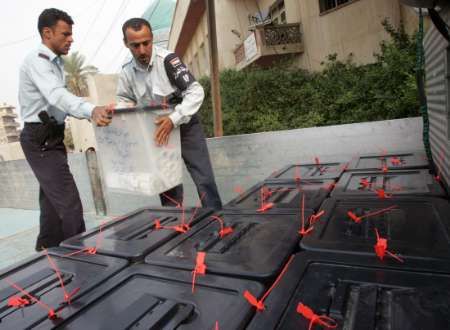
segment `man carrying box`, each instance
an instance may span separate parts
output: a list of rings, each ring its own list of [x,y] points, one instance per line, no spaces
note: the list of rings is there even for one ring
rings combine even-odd
[[[141,105],[164,104],[167,100],[177,98],[182,100],[180,104],[175,106],[175,111],[169,115],[159,117],[155,123],[158,127],[155,136],[156,145],[162,146],[167,144],[171,131],[175,128],[180,127],[182,157],[195,184],[203,206],[220,209],[222,205],[215,181],[206,143],[202,127],[196,114],[204,100],[204,92],[202,86],[197,82],[187,68],[175,54],[153,45],[153,36],[150,24],[143,18],[133,18],[126,21],[122,28],[125,46],[131,51],[133,58],[130,62],[124,65],[120,74],[117,89],[117,101],[121,103],[129,103]],[[163,206],[174,206],[183,202],[183,186],[179,185],[159,195]]]

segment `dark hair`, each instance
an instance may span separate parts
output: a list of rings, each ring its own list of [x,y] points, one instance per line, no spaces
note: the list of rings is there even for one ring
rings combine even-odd
[[[152,33],[152,29],[150,23],[146,20],[142,18],[133,18],[129,19],[124,23],[122,27],[123,37],[126,42],[126,31],[129,27],[135,31],[140,31],[144,25],[145,26],[148,27],[150,31],[150,33]]]
[[[72,19],[66,12],[53,8],[48,8],[50,9],[46,9],[39,15],[38,22],[38,30],[41,36],[42,36],[43,29],[46,27],[50,27],[50,28],[56,25],[59,20],[61,20],[65,22],[70,25],[73,25],[74,23]]]

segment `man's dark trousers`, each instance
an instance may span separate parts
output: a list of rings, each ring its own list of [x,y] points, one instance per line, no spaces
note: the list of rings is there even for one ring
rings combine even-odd
[[[202,198],[201,203],[203,207],[210,207],[216,209],[221,209],[222,205],[219,193],[215,181],[204,133],[200,122],[196,113],[188,123],[180,125],[181,149],[182,157],[197,189],[198,195]],[[183,186],[179,185],[159,195],[163,206],[175,206],[175,201],[181,204],[183,200]]]
[[[20,141],[26,158],[40,185],[39,200],[41,212],[40,217],[40,230],[36,244],[36,250],[41,250],[49,247],[58,246],[62,241],[86,230],[83,215],[83,211],[79,193],[72,175],[69,169],[67,158],[67,153],[63,142],[64,136],[64,128],[61,124],[60,134],[54,136],[42,146],[36,137],[42,128],[42,124],[36,123],[26,123],[21,135]]]

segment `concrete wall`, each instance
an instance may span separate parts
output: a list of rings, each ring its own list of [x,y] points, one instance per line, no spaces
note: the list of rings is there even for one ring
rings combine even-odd
[[[38,209],[39,205],[38,199],[39,193],[39,186],[31,169],[25,159],[19,160],[0,162],[0,208]],[[81,197],[85,212],[94,212],[95,210],[93,202],[92,193],[88,175],[85,155],[80,152],[75,154],[69,154],[69,165],[78,187]]]
[[[24,159],[25,157],[23,153],[23,151],[21,147],[20,142],[11,142],[13,143],[1,144],[0,145],[0,161],[7,161],[11,160]]]
[[[377,153],[394,150],[401,151],[418,150],[423,151],[422,138],[422,118],[405,119],[345,125],[320,127],[214,138],[207,140],[217,182],[223,201],[226,202],[236,196],[238,189],[245,189],[268,176],[272,172],[292,163],[305,162],[313,162],[316,156],[323,162],[330,160],[348,160],[359,153]],[[38,209],[38,186],[33,174],[25,160],[0,162],[0,207],[31,209]],[[143,206],[159,206],[159,198],[132,194],[118,194],[104,191],[109,215],[120,215]],[[69,163],[81,194],[85,212],[95,212],[84,153],[69,154]],[[196,205],[198,198],[192,181],[185,169],[184,174],[186,205]]]

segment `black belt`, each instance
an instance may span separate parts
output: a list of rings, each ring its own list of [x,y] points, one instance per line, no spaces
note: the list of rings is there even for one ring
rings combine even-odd
[[[25,127],[29,126],[27,127],[38,127],[44,125],[43,123],[39,122],[25,122],[24,125]],[[55,126],[60,127],[66,126],[65,125],[65,123],[61,123],[63,124],[58,124]]]

